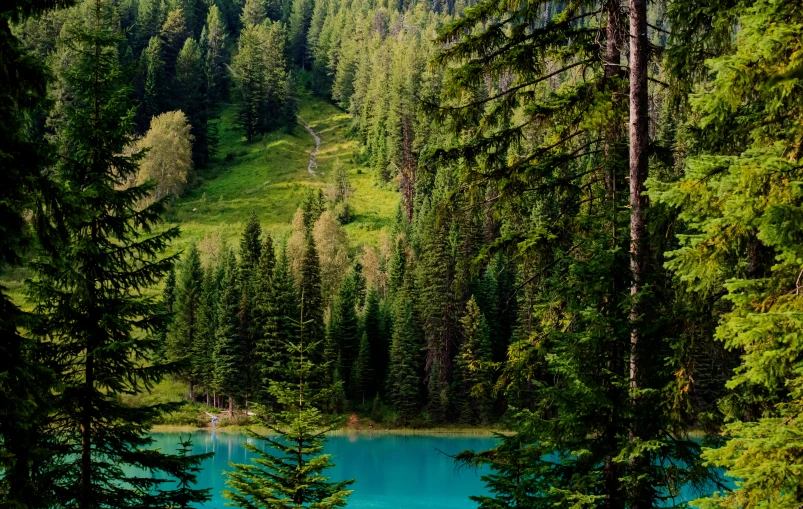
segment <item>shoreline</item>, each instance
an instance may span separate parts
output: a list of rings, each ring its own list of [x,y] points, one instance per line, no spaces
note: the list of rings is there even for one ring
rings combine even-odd
[[[372,429],[343,428],[326,433],[331,436],[366,435],[439,435],[468,436],[481,436],[490,437],[496,434],[506,434],[510,431],[491,428],[423,428],[419,429],[407,428]],[[233,425],[214,428],[176,425],[156,425],[152,427],[151,432],[158,433],[181,433],[212,432],[242,434],[248,429],[263,433],[269,432],[268,428],[260,426]]]

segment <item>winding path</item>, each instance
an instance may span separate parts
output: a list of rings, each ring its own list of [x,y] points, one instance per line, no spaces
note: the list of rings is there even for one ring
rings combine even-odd
[[[317,174],[315,170],[318,166],[317,165],[317,155],[319,151],[321,140],[319,136],[315,132],[303,119],[301,119],[306,129],[313,137],[315,141],[316,145],[310,155],[309,160],[308,167],[308,171],[311,175],[316,176]]]

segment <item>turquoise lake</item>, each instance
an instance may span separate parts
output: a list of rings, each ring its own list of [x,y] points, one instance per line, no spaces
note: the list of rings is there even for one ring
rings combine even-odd
[[[454,454],[467,449],[486,449],[493,446],[496,441],[491,437],[455,436],[398,435],[361,433],[347,436],[331,436],[324,451],[334,455],[336,467],[328,473],[334,479],[357,479],[347,507],[355,509],[402,509],[413,508],[473,509],[478,506],[467,497],[487,493],[480,478],[481,473],[466,469],[456,470],[454,461],[445,454]],[[212,488],[212,500],[203,506],[204,509],[223,508],[225,503],[222,494],[225,484],[224,471],[229,469],[229,462],[244,463],[252,456],[242,445],[249,438],[243,434],[204,432],[192,433],[193,453],[215,452],[215,456],[205,461],[198,477],[198,488]],[[168,453],[177,450],[181,435],[186,438],[188,434],[168,433],[154,433],[155,446]]]
[[[467,497],[488,493],[480,477],[484,472],[457,468],[450,456],[466,449],[483,450],[494,446],[496,439],[487,436],[405,435],[359,433],[361,434],[331,436],[324,451],[335,456],[335,468],[327,473],[334,479],[356,479],[348,505],[349,509],[474,509],[478,506]],[[242,434],[201,431],[191,434],[195,453],[215,452],[215,456],[205,461],[198,477],[198,488],[212,488],[212,500],[204,505],[203,509],[222,509],[226,506],[221,492],[225,487],[225,471],[229,469],[229,462],[246,463],[252,455],[241,445],[251,439]],[[176,452],[181,437],[187,438],[188,434],[170,433],[154,433],[155,447],[167,452]],[[703,495],[695,490],[685,490],[676,503],[691,500]]]

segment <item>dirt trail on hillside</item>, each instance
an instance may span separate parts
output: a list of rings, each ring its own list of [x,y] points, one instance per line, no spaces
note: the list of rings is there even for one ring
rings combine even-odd
[[[303,119],[301,119],[306,129],[313,137],[315,141],[316,145],[310,155],[308,166],[308,171],[311,175],[316,176],[317,174],[315,170],[318,166],[317,165],[317,155],[319,151],[320,147],[321,141],[320,137],[315,132]]]

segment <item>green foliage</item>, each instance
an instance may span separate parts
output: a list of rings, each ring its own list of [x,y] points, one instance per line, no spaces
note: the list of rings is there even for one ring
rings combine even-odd
[[[801,395],[799,332],[801,315],[799,266],[801,257],[800,228],[800,141],[803,135],[799,122],[801,82],[797,73],[803,64],[800,58],[803,13],[790,3],[759,1],[711,13],[713,27],[738,16],[738,31],[732,45],[719,42],[714,28],[700,44],[722,47],[723,54],[706,62],[708,72],[703,78],[694,73],[684,55],[676,55],[673,61],[681,79],[699,81],[689,102],[694,113],[682,131],[682,139],[689,152],[682,177],[675,182],[651,180],[650,196],[679,210],[679,218],[685,226],[679,248],[667,254],[667,264],[693,291],[705,297],[722,292],[727,305],[721,313],[714,337],[739,354],[740,362],[727,386],[732,391],[720,406],[730,421],[724,434],[727,443],[722,448],[705,450],[703,456],[710,465],[726,469],[728,474],[741,480],[734,491],[694,502],[696,506],[708,508],[787,508],[801,505],[800,478],[796,473],[801,457],[797,449]],[[683,1],[678,10],[693,8]]]
[[[126,154],[132,142],[134,111],[128,103],[129,92],[118,64],[119,25],[114,7],[97,0],[83,5],[78,16],[61,31],[59,44],[70,57],[70,64],[59,70],[60,85],[71,93],[63,99],[57,137],[59,157],[52,171],[51,184],[58,191],[56,211],[47,217],[59,233],[52,244],[39,251],[32,265],[35,275],[28,288],[41,320],[35,330],[58,380],[49,394],[53,402],[49,431],[60,446],[51,451],[53,464],[58,466],[53,482],[39,487],[53,492],[53,505],[85,508],[106,507],[161,507],[208,499],[208,494],[187,488],[201,458],[184,454],[174,455],[148,449],[150,424],[165,409],[165,405],[125,406],[118,396],[148,390],[172,369],[154,356],[157,345],[153,336],[165,327],[167,318],[159,301],[142,294],[169,271],[175,259],[164,255],[168,242],[179,234],[176,228],[160,228],[164,202],[140,206],[151,190],[147,185],[121,188],[136,172],[142,153]],[[181,485],[174,491],[157,478],[161,475],[181,478]],[[158,475],[145,477],[127,474],[131,468],[148,470]]]
[[[322,365],[311,360],[322,357],[314,351],[322,344],[306,338],[303,301],[300,311],[301,321],[296,321],[298,342],[285,345],[290,353],[284,376],[286,381],[270,381],[270,392],[281,410],[270,415],[273,420],[264,422],[276,435],[262,435],[249,430],[250,437],[265,443],[262,447],[246,443],[247,449],[257,456],[250,464],[233,464],[234,470],[226,474],[229,490],[224,491],[224,496],[240,507],[266,508],[292,508],[309,507],[322,509],[344,507],[351,490],[345,489],[355,481],[330,482],[323,472],[333,466],[332,456],[322,453],[326,438],[325,433],[341,425],[340,420],[323,415],[317,405],[329,398],[330,389],[311,389],[309,381],[321,378]]]
[[[332,346],[328,347],[327,356],[331,355],[330,359],[338,358],[342,367],[341,374],[343,380],[352,381],[354,376],[353,371],[360,349],[360,335],[359,319],[356,312],[356,302],[354,272],[343,279],[337,297],[333,302],[330,320],[329,319],[328,341]]]
[[[486,424],[491,422],[493,406],[493,386],[495,381],[493,370],[490,337],[488,325],[473,296],[466,306],[466,313],[460,321],[463,327],[463,341],[457,354],[455,380],[459,385],[458,389],[464,399],[463,407],[458,412],[462,419],[470,423],[479,420]]]
[[[239,316],[241,292],[241,288],[238,284],[238,270],[236,258],[232,250],[226,249],[223,254],[221,265],[224,271],[220,286],[220,295],[217,313],[218,323],[215,335],[214,366],[213,387],[228,398],[230,410],[233,410],[237,401],[241,401],[246,389],[245,385],[244,354],[242,340],[239,333]]]
[[[285,55],[284,42],[286,38],[283,25],[278,22],[245,26],[238,41],[238,52],[232,63],[232,70],[237,86],[236,90],[239,106],[238,123],[244,129],[247,141],[252,141],[259,134],[265,133],[281,125],[293,125],[295,121],[295,110],[286,110],[286,102],[293,102],[292,95],[293,91],[288,87],[289,77]]]
[[[209,125],[213,112],[209,110],[209,101],[207,97],[206,81],[204,73],[204,59],[199,45],[193,38],[187,38],[177,58],[175,79],[173,87],[174,97],[174,108],[183,111],[187,116],[189,122],[192,127],[191,132],[194,139],[193,148],[193,161],[195,168],[204,168],[208,164],[210,153],[214,148],[210,148]]]
[[[414,306],[410,278],[406,278],[405,288],[395,301],[393,335],[390,352],[390,362],[388,370],[388,385],[387,389],[388,397],[402,421],[408,421],[415,417],[420,407],[420,399],[422,378],[421,374],[422,370],[420,355],[421,343],[420,332]]]
[[[200,380],[202,373],[196,370],[194,354],[199,348],[195,345],[203,340],[200,336],[199,326],[203,295],[202,291],[204,276],[199,253],[193,244],[179,266],[178,273],[175,302],[173,309],[175,316],[168,338],[167,355],[170,360],[183,363],[191,384]]]

